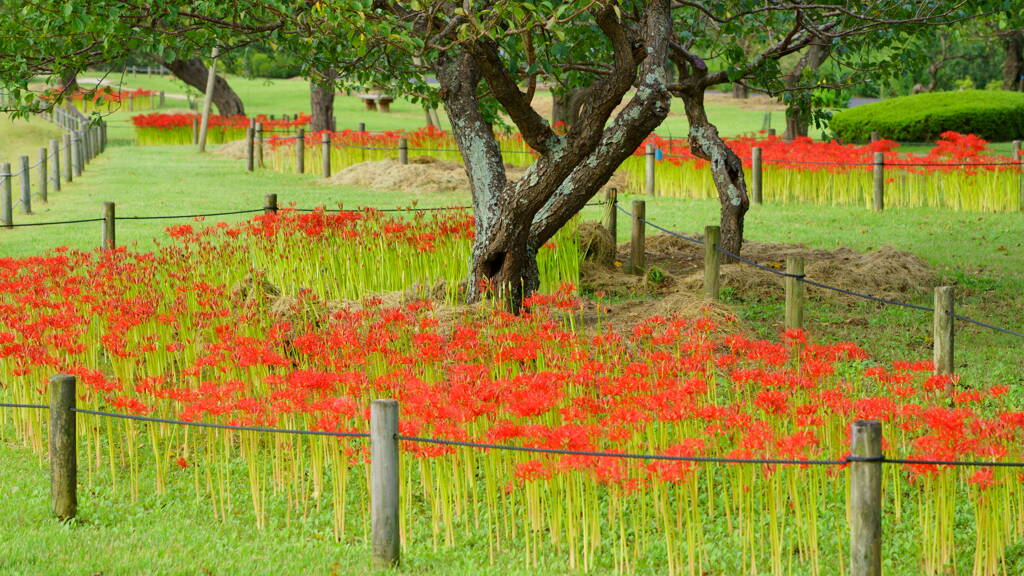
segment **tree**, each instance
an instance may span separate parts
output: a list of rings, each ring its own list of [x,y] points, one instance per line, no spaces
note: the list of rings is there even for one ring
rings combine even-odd
[[[176,58],[171,60],[161,60],[162,64],[176,77],[201,92],[205,94],[209,69],[200,58],[180,59]],[[244,105],[241,99],[221,75],[216,74],[212,99],[220,115],[227,117],[245,114]]]
[[[0,22],[0,78],[16,91],[22,79],[53,70],[64,59],[80,64],[112,50],[109,38],[128,38],[172,53],[217,42],[217,35],[263,42],[304,58],[311,69],[334,69],[339,83],[388,86],[400,93],[444,103],[470,180],[477,225],[468,290],[473,299],[486,287],[500,291],[513,308],[539,284],[536,251],[576,214],[667,115],[674,96],[681,99],[689,122],[689,144],[694,154],[709,161],[721,204],[722,247],[738,254],[742,245],[744,216],[749,206],[740,159],[725,145],[707,116],[703,96],[710,87],[727,83],[749,84],[770,93],[794,93],[815,88],[798,82],[786,87],[780,61],[817,43],[828,47],[834,58],[885,73],[907,36],[923,26],[950,22],[966,17],[965,0],[909,2],[884,0],[831,3],[749,0],[585,0],[522,2],[507,0],[339,0],[309,3],[264,0],[245,2],[166,2],[143,13],[124,0],[91,0],[74,9],[70,18],[47,27],[69,39],[75,49],[51,62],[46,56],[8,58],[4,55],[49,54],[50,35],[24,39],[24,30],[39,30],[40,14],[62,13],[69,2],[41,0],[46,10],[21,10],[19,34],[7,34],[15,24]],[[590,91],[568,131],[560,135],[531,107],[537,79]],[[508,181],[493,125],[506,117],[537,155],[522,180]],[[437,79],[437,87],[424,81],[428,72]]]
[[[311,118],[310,129],[314,131],[335,130],[334,105],[336,75],[333,69],[324,74],[311,73],[310,88]]]

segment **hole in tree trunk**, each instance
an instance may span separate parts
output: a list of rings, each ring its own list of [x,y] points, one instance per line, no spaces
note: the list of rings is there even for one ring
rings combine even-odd
[[[495,277],[499,273],[503,266],[506,256],[506,252],[502,251],[491,256],[483,262],[481,269],[485,276],[490,279]]]

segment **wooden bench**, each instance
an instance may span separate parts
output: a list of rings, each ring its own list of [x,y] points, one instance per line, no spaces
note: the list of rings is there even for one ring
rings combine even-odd
[[[390,113],[390,105],[393,101],[392,97],[384,94],[374,93],[367,93],[365,94],[360,94],[359,98],[363,100],[367,111],[377,111],[379,106],[380,112],[386,113]]]

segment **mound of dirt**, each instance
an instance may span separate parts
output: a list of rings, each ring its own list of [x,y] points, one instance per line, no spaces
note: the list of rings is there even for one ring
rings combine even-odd
[[[247,159],[248,155],[247,144],[247,140],[243,139],[229,142],[220,145],[212,152],[216,155],[237,160]]]
[[[397,159],[364,162],[347,167],[330,178],[327,183],[352,186],[382,191],[401,191],[416,194],[426,194],[448,192],[469,192],[469,182],[464,167],[460,164],[442,161],[430,156],[419,156],[410,159],[409,165],[401,165]],[[507,176],[512,182],[522,178],[526,171],[525,167],[506,164],[505,168]],[[627,183],[624,175],[616,174],[606,186],[624,189]]]
[[[787,256],[802,256],[805,260],[805,275],[810,280],[883,298],[904,299],[929,291],[938,284],[938,277],[922,258],[887,246],[862,254],[844,246],[833,251],[813,249],[801,245],[748,242],[743,247],[743,257],[768,268],[784,271]],[[620,269],[596,266],[583,268],[581,283],[586,289],[620,295],[633,294],[664,294],[678,290],[699,294],[703,287],[703,246],[670,235],[656,235],[646,239],[645,256],[648,267],[654,267],[663,279],[652,288],[651,279],[626,274]],[[722,287],[739,299],[772,299],[781,297],[783,281],[781,276],[741,263],[723,263],[721,269]],[[849,299],[853,297],[836,292],[808,286],[808,297],[823,299]],[[623,244],[618,247],[617,261],[629,261],[629,244]]]
[[[610,233],[602,224],[591,221],[580,222],[577,233],[580,250],[583,256],[584,260],[596,263],[602,266],[609,267],[613,266],[616,254],[616,247]]]

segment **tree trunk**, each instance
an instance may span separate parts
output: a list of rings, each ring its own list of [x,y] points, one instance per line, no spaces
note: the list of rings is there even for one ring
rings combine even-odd
[[[476,222],[468,291],[470,301],[480,298],[488,290],[499,297],[511,311],[519,311],[523,299],[540,286],[536,259],[537,250],[582,208],[668,113],[671,98],[666,83],[666,57],[672,24],[669,0],[651,0],[644,20],[645,51],[635,51],[643,60],[634,58],[634,45],[612,8],[603,9],[595,19],[614,46],[615,62],[612,72],[594,81],[584,113],[564,136],[552,131],[550,125],[529,106],[529,94],[524,94],[509,73],[496,43],[482,38],[464,47],[440,53],[434,64],[442,98],[469,177]],[[478,99],[479,85],[485,76],[492,95],[499,100],[527,142],[540,155],[519,181],[509,183],[497,140]],[[609,122],[612,114],[632,88],[636,89],[628,104]]]
[[[749,96],[749,91],[746,85],[737,82],[732,84],[733,97],[737,99],[747,99]]]
[[[552,121],[553,125],[562,122],[568,129],[578,121],[583,105],[590,94],[589,88],[572,88],[563,92],[555,93],[553,97]]]
[[[201,92],[205,93],[208,74],[208,69],[198,57],[187,60],[178,59],[168,62],[163,60],[163,64],[176,77]],[[213,102],[221,116],[228,117],[245,114],[243,103],[224,78],[216,74],[213,93]]]
[[[696,156],[709,161],[713,179],[717,190],[721,206],[720,226],[721,232],[721,248],[738,255],[742,249],[744,218],[749,206],[741,160],[724,142],[720,137],[715,126],[708,121],[705,109],[703,87],[695,87],[681,94],[689,124],[689,140],[691,152]]]
[[[830,53],[829,45],[821,42],[810,44],[807,50],[798,61],[791,72],[784,77],[784,85],[790,89],[798,87],[804,74],[808,71],[815,75]],[[794,98],[787,108],[786,113],[786,130],[783,136],[785,140],[792,140],[798,137],[807,137],[809,130],[810,119],[807,112],[810,106],[809,94],[804,98]]]
[[[335,92],[333,82],[323,83],[313,80],[310,86],[311,118],[310,127],[310,131],[329,131],[335,129],[334,106]]]
[[[1024,30],[1015,30],[1010,32],[1003,34],[1003,40],[1005,52],[1003,67],[1003,90],[1021,91],[1021,76],[1024,75]]]

